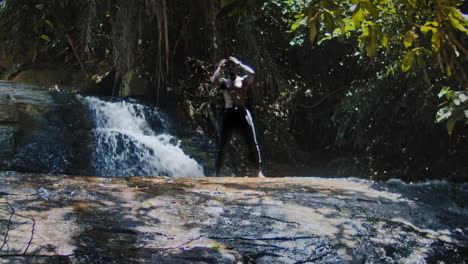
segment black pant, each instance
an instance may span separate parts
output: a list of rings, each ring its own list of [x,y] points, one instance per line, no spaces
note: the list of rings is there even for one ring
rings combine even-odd
[[[225,158],[226,147],[230,140],[234,130],[238,130],[246,142],[249,152],[250,158],[254,165],[258,173],[261,167],[261,158],[252,117],[249,111],[245,108],[236,108],[224,109],[221,122],[221,132],[219,144],[219,148],[215,164],[215,170],[216,176],[218,176]]]

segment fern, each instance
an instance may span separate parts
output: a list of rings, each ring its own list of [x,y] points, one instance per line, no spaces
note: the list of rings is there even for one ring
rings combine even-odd
[[[95,29],[98,23],[97,12],[97,6],[95,0],[81,0],[81,6],[80,10],[82,11],[79,17],[78,23],[79,37],[80,40],[79,45],[84,54],[89,55],[93,54],[94,50],[95,36]]]

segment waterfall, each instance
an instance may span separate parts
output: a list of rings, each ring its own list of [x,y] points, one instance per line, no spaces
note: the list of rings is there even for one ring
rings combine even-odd
[[[89,96],[77,96],[88,110],[96,141],[96,145],[92,154],[92,164],[98,176],[141,176],[154,175],[174,177],[204,177],[203,168],[193,159],[188,156],[179,146],[180,142],[169,133],[169,123],[167,118],[155,107],[146,106],[135,101],[127,100],[112,102]]]

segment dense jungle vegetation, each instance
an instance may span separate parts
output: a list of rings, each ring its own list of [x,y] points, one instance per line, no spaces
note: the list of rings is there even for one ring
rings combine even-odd
[[[137,95],[170,111],[180,124],[182,134],[197,130],[214,140],[217,127],[217,116],[222,107],[222,98],[210,85],[210,78],[219,60],[232,54],[256,69],[257,81],[251,92],[249,104],[256,121],[266,172],[272,176],[297,174],[362,176],[378,179],[397,177],[410,181],[432,178],[466,181],[468,169],[468,44],[468,3],[457,0],[288,0],[74,0],[0,0],[0,73],[5,80],[26,81],[25,72],[47,69],[72,73],[80,77],[66,78],[47,75],[43,79],[60,79],[56,83],[47,82],[46,88],[59,89],[74,86],[76,92],[113,96]],[[132,85],[125,84],[129,75],[138,75],[138,93]],[[232,146],[231,155],[241,155],[244,150]]]

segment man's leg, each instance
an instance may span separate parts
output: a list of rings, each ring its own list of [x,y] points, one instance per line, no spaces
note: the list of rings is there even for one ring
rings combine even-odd
[[[221,131],[218,146],[218,151],[215,163],[215,176],[218,177],[222,166],[224,162],[226,149],[228,143],[232,135],[233,129],[231,114],[228,110],[224,110],[222,114],[222,118],[221,125],[220,124]]]
[[[257,139],[254,125],[252,117],[249,111],[245,108],[245,114],[243,122],[241,126],[241,132],[247,144],[248,150],[249,150],[250,158],[255,167],[256,171],[255,175],[259,177],[263,177],[263,174],[261,172],[261,158],[260,151]]]

